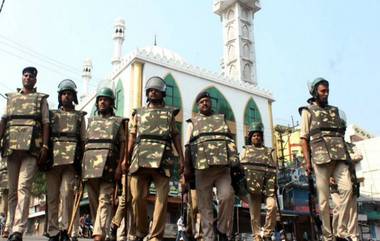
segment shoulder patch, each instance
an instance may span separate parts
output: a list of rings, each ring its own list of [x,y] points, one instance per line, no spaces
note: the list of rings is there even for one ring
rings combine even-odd
[[[302,115],[302,111],[305,110],[309,111],[309,107],[307,106],[301,106],[303,107],[299,107],[298,110],[299,114]]]
[[[49,96],[50,95],[43,93],[38,93],[40,92],[36,93],[42,98],[48,98]]]
[[[173,111],[173,115],[176,116],[180,111],[180,109],[178,108],[174,108]]]

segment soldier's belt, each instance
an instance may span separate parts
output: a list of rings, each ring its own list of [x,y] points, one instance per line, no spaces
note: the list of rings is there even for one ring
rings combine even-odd
[[[39,116],[33,115],[11,115],[7,116],[8,121],[9,120],[16,119],[27,119],[40,120]]]
[[[206,133],[201,133],[198,135],[191,138],[189,142],[194,142],[201,137],[206,136],[211,136],[220,135],[225,136],[229,138],[232,138],[230,134],[229,133],[219,132],[210,132]],[[224,138],[223,140],[225,141]]]
[[[108,139],[89,139],[91,140],[87,140],[86,143],[86,144],[91,143],[100,143],[113,144],[114,142],[114,140]]]
[[[171,141],[170,137],[168,136],[151,135],[142,134],[144,135],[140,135],[136,138],[136,142],[137,144],[141,142],[141,140],[155,140],[164,141],[170,143]]]
[[[54,138],[55,137],[61,137],[76,138],[80,136],[76,133],[52,133],[52,137]]]
[[[250,163],[240,163],[244,166],[260,167],[263,167],[276,170],[276,167],[272,166],[268,164],[262,163],[256,163],[258,162],[252,163],[252,162]]]
[[[221,138],[214,138],[216,139],[211,139],[201,140],[193,144],[196,145],[202,143],[209,142],[213,141],[212,142],[216,141],[227,142],[228,140]]]
[[[320,128],[316,128],[311,130],[310,133],[311,137],[313,135],[320,134],[324,131],[337,132],[341,133],[344,129],[342,128],[337,128],[333,127],[335,128],[329,127],[322,127]]]

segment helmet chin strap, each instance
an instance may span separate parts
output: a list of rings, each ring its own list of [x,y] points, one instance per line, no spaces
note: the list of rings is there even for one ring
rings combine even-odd
[[[155,100],[148,99],[148,102],[154,104],[161,104],[165,101],[162,99],[158,99],[160,100],[155,99]]]

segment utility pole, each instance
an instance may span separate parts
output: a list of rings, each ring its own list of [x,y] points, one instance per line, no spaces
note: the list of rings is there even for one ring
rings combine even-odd
[[[285,165],[284,164],[285,159],[284,148],[284,142],[283,137],[286,132],[288,132],[288,127],[280,125],[276,125],[275,130],[278,134],[279,135],[279,139],[278,141],[280,145],[279,148],[281,154],[279,158],[281,162],[281,168],[284,168]]]
[[[284,154],[285,146],[285,142],[283,138],[286,136],[290,137],[289,136],[290,134],[294,132],[295,129],[298,125],[298,120],[296,124],[294,122],[293,116],[291,116],[292,126],[276,125],[275,127],[275,131],[277,132],[279,139],[278,141],[279,143],[278,147],[280,152],[280,156],[279,158],[281,162],[281,168],[284,168],[285,164],[284,165],[285,159],[285,152]],[[292,158],[292,153],[289,153],[289,159],[290,161],[294,158]],[[289,137],[287,143],[291,140],[290,139]]]

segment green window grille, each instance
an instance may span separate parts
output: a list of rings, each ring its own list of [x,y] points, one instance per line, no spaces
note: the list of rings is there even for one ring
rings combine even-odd
[[[249,126],[252,122],[261,121],[261,115],[259,110],[253,98],[250,98],[245,109],[244,116],[244,125],[248,125]]]
[[[119,80],[116,87],[115,92],[115,101],[116,113],[114,113],[118,116],[123,116],[124,112],[124,91],[122,81],[123,80]]]
[[[248,136],[248,131],[249,127],[252,122],[260,122],[262,121],[261,116],[259,109],[256,104],[252,97],[251,97],[246,106],[244,114],[244,132],[245,140],[246,144],[248,140],[247,134]]]
[[[175,80],[171,74],[168,74],[164,79],[165,82],[167,87],[166,92],[166,96],[164,99],[166,105],[178,108],[181,110],[182,108],[182,104],[180,92]],[[171,179],[174,185],[171,185],[170,190],[171,190],[171,194],[169,195],[174,195],[174,193],[178,193],[178,190],[173,189],[177,189],[179,180],[179,175],[178,170],[179,166],[178,161],[178,157],[176,154],[174,158],[175,158],[173,170],[173,174]],[[181,111],[176,117],[176,126],[180,133],[182,133],[182,124],[183,120],[182,113]]]
[[[212,109],[214,113],[224,113],[227,121],[235,122],[235,118],[232,109],[230,105],[226,99],[217,88],[213,87],[211,87],[206,89],[203,91],[207,91],[210,94],[211,98],[212,105]],[[193,112],[199,112],[197,103],[194,103],[193,108]]]

